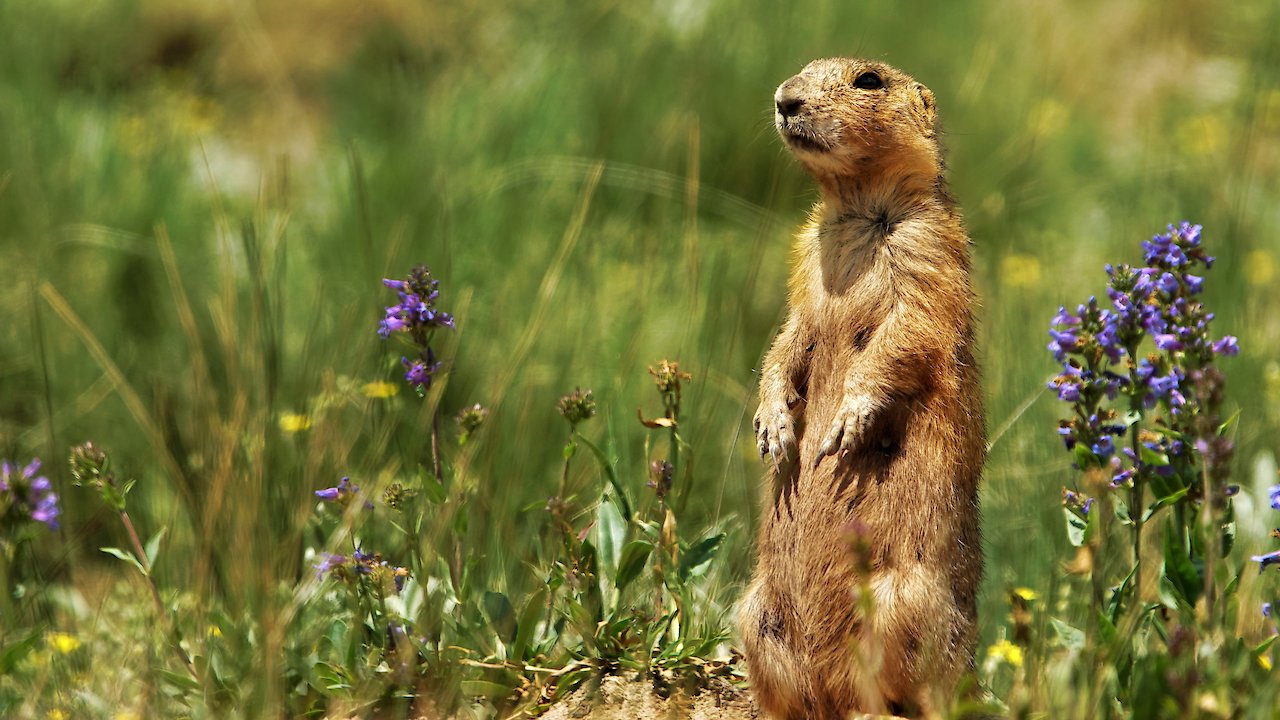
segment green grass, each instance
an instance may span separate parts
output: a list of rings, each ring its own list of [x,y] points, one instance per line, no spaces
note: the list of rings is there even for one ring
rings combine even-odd
[[[1206,300],[1219,313],[1218,330],[1240,335],[1243,354],[1227,362],[1229,406],[1240,407],[1237,468],[1250,492],[1255,461],[1275,451],[1280,424],[1280,213],[1280,9],[1273,2],[1108,4],[902,3],[464,3],[448,9],[388,2],[366,11],[321,3],[291,21],[268,10],[183,11],[155,2],[102,1],[84,9],[70,3],[0,4],[0,268],[0,457],[44,457],[65,506],[64,530],[31,548],[30,576],[85,598],[58,600],[27,621],[92,636],[111,633],[98,609],[132,587],[127,568],[96,550],[127,541],[89,492],[73,489],[61,461],[70,445],[93,438],[139,479],[130,507],[144,535],[169,529],[155,573],[161,588],[183,591],[193,618],[216,612],[271,632],[287,607],[279,587],[311,573],[303,559],[313,492],[347,475],[373,486],[414,474],[429,451],[429,416],[404,394],[389,401],[364,399],[360,384],[398,377],[398,357],[372,333],[388,296],[378,279],[426,262],[442,281],[441,306],[457,312],[459,331],[440,341],[448,382],[429,398],[446,416],[475,401],[493,408],[488,423],[467,451],[474,518],[460,540],[479,584],[522,598],[543,581],[527,567],[549,544],[542,505],[558,486],[564,438],[554,401],[577,385],[594,389],[601,416],[580,429],[613,458],[634,498],[644,498],[649,449],[635,417],[660,411],[645,367],[667,357],[694,374],[682,406],[688,452],[677,492],[681,528],[729,533],[708,585],[714,603],[728,607],[748,579],[761,473],[750,434],[756,367],[782,313],[789,237],[815,198],[809,181],[772,134],[771,91],[811,58],[835,54],[883,57],[934,89],[947,134],[951,182],[973,238],[989,428],[1000,431],[984,475],[983,518],[988,570],[981,603],[983,638],[991,642],[1005,623],[1009,587],[1057,588],[1068,549],[1056,496],[1073,475],[1052,431],[1059,409],[1042,385],[1053,371],[1044,329],[1057,306],[1102,291],[1102,263],[1139,260],[1137,243],[1173,220],[1198,221],[1219,258]],[[250,716],[287,691],[270,644],[254,646],[263,669],[234,703]],[[591,462],[577,462],[569,490],[593,499],[602,482]],[[290,411],[310,414],[311,430],[284,434],[276,423]]]

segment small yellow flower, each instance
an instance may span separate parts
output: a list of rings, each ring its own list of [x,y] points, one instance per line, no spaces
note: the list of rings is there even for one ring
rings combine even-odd
[[[112,720],[141,720],[141,716],[135,712],[129,711],[118,711],[112,716]]]
[[[294,433],[309,430],[312,426],[312,421],[306,414],[292,413],[283,413],[279,419],[279,426],[282,431],[288,433]]]
[[[1265,250],[1258,249],[1248,253],[1245,260],[1245,273],[1247,282],[1252,285],[1261,286],[1270,284],[1276,274],[1275,262],[1271,254]]]
[[[216,625],[210,625],[207,629],[206,633],[208,637],[222,637],[223,634],[220,628]]]
[[[1029,588],[1024,587],[1014,588],[1013,593],[1024,600],[1030,602],[1037,600],[1039,596],[1036,592]]]
[[[987,653],[988,657],[995,658],[1008,664],[1015,667],[1021,667],[1023,660],[1022,648],[1006,640],[1001,640],[988,647]]]
[[[46,714],[47,720],[69,720],[70,714],[65,710],[58,708],[50,709]]]
[[[361,389],[363,395],[369,398],[380,399],[390,398],[398,394],[399,386],[393,383],[382,381],[373,381],[363,385]]]
[[[1258,656],[1258,662],[1261,667],[1265,670],[1270,671],[1272,668],[1272,663],[1271,658],[1267,655],[1263,654]]]
[[[76,637],[68,633],[60,632],[48,632],[45,637],[46,643],[49,647],[64,655],[69,654],[73,652],[80,647],[81,643]]]
[[[1041,267],[1039,261],[1033,256],[1021,254],[1012,254],[1001,259],[1000,268],[1000,279],[1006,285],[1012,287],[1032,287],[1038,284],[1041,278]]]

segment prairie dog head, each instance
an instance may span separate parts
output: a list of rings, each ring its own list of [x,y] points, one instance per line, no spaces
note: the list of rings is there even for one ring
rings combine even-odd
[[[884,63],[862,59],[832,58],[812,61],[803,70],[780,85],[775,94],[775,126],[790,151],[821,181],[872,174],[914,175],[918,173],[933,179],[941,169],[936,134],[936,113],[933,93],[904,73]]]

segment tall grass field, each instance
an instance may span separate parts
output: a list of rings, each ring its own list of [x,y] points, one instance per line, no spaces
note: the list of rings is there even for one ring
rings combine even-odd
[[[760,360],[783,317],[791,238],[818,195],[773,131],[773,90],[812,59],[835,55],[874,57],[902,68],[936,93],[951,182],[972,239],[989,449],[982,490],[985,573],[975,669],[951,716],[1038,718],[1280,718],[1277,648],[1280,412],[1280,5],[1273,0],[1072,3],[704,0],[553,2],[49,0],[0,3],[0,502],[0,718],[534,717],[619,675],[667,698],[713,691],[745,698],[750,676],[736,648],[735,605],[750,576],[765,475],[751,426]],[[1089,297],[1112,309],[1107,263],[1181,277],[1147,304],[1212,323],[1175,343],[1151,327],[1113,356]],[[1162,233],[1191,249],[1182,220],[1203,227],[1195,241],[1216,262],[1179,268],[1141,244]],[[1071,360],[1097,375],[1072,394]]]

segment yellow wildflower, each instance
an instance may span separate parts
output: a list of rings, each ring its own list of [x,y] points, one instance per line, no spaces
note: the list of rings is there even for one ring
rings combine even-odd
[[[76,637],[68,633],[60,632],[47,632],[45,638],[46,644],[51,648],[64,655],[69,654],[73,652],[80,647],[81,643]]]
[[[1038,599],[1038,593],[1029,588],[1024,587],[1014,588],[1013,593],[1025,601],[1031,602]]]
[[[1023,654],[1021,648],[1005,639],[999,641],[988,648],[987,653],[988,657],[995,658],[1008,664],[1015,667],[1021,667],[1023,660]]]
[[[49,710],[46,714],[47,720],[70,720],[70,714],[66,711],[59,708]]]
[[[1272,663],[1271,659],[1268,655],[1264,654],[1258,656],[1258,662],[1261,667],[1265,670],[1270,671],[1272,668]]]
[[[1022,254],[1011,254],[1001,259],[1000,268],[1001,281],[1006,285],[1012,287],[1032,287],[1038,284],[1041,278],[1041,267],[1039,261],[1033,256]]]
[[[208,637],[222,637],[223,634],[219,626],[215,625],[210,625],[207,629],[206,633]]]
[[[312,427],[312,421],[306,414],[292,413],[285,413],[280,416],[279,422],[279,426],[282,431],[288,433],[294,433],[307,430]]]
[[[1258,249],[1250,252],[1246,256],[1244,268],[1247,282],[1252,285],[1261,286],[1270,284],[1276,274],[1275,262],[1271,254],[1265,250]]]
[[[112,720],[141,720],[141,716],[135,712],[129,711],[118,711],[112,716]]]
[[[370,398],[379,399],[383,399],[392,397],[398,394],[399,386],[393,383],[382,381],[373,381],[363,385],[361,389],[363,395]]]

